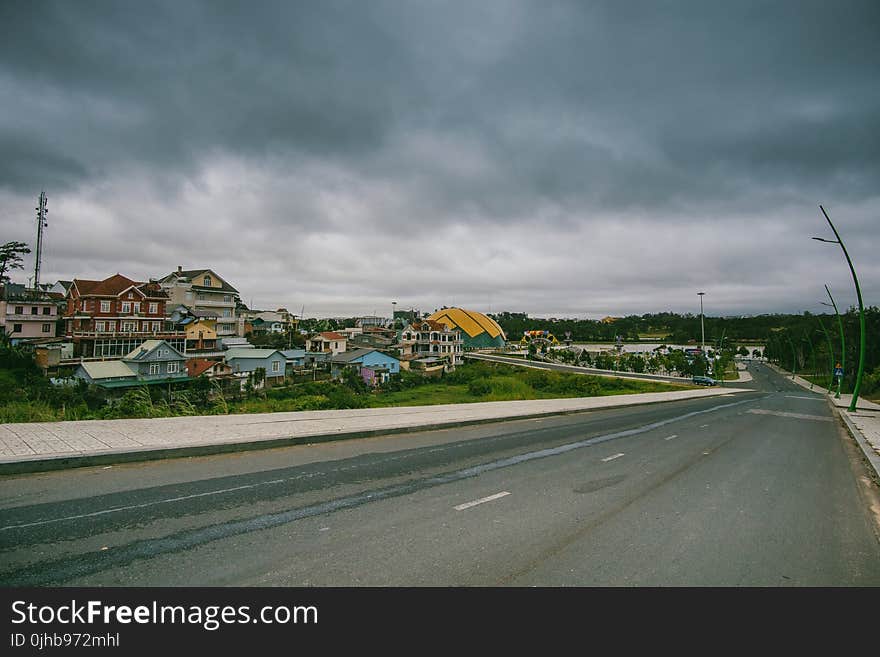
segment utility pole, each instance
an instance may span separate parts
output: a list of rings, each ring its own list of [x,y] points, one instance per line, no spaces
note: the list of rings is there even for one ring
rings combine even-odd
[[[38,289],[41,265],[43,228],[48,226],[46,216],[48,212],[47,206],[47,198],[45,191],[41,191],[39,199],[39,204],[36,209],[37,211],[37,236],[35,260],[35,267],[33,283],[33,289]]]
[[[703,297],[705,294],[705,292],[699,292],[697,293],[700,298],[700,305],[701,313],[700,311],[701,327],[701,352],[705,352],[705,337],[703,316]]]

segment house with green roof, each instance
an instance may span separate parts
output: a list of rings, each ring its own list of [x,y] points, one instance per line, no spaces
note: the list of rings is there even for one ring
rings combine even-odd
[[[86,361],[79,364],[73,377],[107,388],[117,388],[144,385],[174,383],[189,380],[185,365],[187,357],[164,340],[147,340],[120,360]]]
[[[187,357],[164,340],[148,340],[122,358],[122,362],[129,366],[136,374],[140,381],[160,380],[187,378],[186,361]]]

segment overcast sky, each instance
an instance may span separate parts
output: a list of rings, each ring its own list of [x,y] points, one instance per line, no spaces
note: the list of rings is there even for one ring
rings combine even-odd
[[[0,11],[0,240],[35,242],[34,206],[42,188],[50,199],[41,282],[122,274],[142,281],[174,270],[210,267],[236,287],[247,304],[315,316],[390,315],[392,302],[430,312],[443,305],[544,316],[587,317],[668,311],[699,313],[698,291],[705,291],[706,315],[821,311],[827,282],[841,306],[856,304],[850,273],[839,247],[809,240],[812,235],[833,237],[818,207],[823,204],[851,250],[867,305],[880,302],[880,3],[838,1],[526,2],[317,1],[313,2],[2,1]],[[20,283],[33,274],[33,255],[14,276]]]

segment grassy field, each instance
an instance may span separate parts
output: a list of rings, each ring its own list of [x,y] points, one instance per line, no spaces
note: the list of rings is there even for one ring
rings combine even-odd
[[[65,403],[52,404],[42,400],[11,398],[0,404],[0,422],[23,422],[146,417],[162,417],[235,413],[261,413],[354,408],[386,407],[599,396],[671,391],[693,388],[687,384],[644,381],[559,372],[484,362],[466,363],[439,379],[426,379],[408,372],[382,390],[370,390],[361,384],[321,381],[271,388],[233,399],[200,396],[184,392],[175,393],[173,403],[156,394],[162,391],[134,388],[106,406],[102,400],[90,407],[81,398],[72,398]]]
[[[376,395],[371,400],[370,406],[379,407],[542,399],[629,394],[672,391],[692,388],[693,386],[672,383],[652,382],[535,370],[524,371],[509,367],[501,367],[497,372],[468,382],[429,384],[410,389]]]

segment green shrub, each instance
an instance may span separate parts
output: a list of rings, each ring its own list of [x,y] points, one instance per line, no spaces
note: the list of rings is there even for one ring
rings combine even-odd
[[[470,395],[480,397],[488,395],[492,392],[492,387],[488,380],[472,380],[467,385],[467,390]]]

